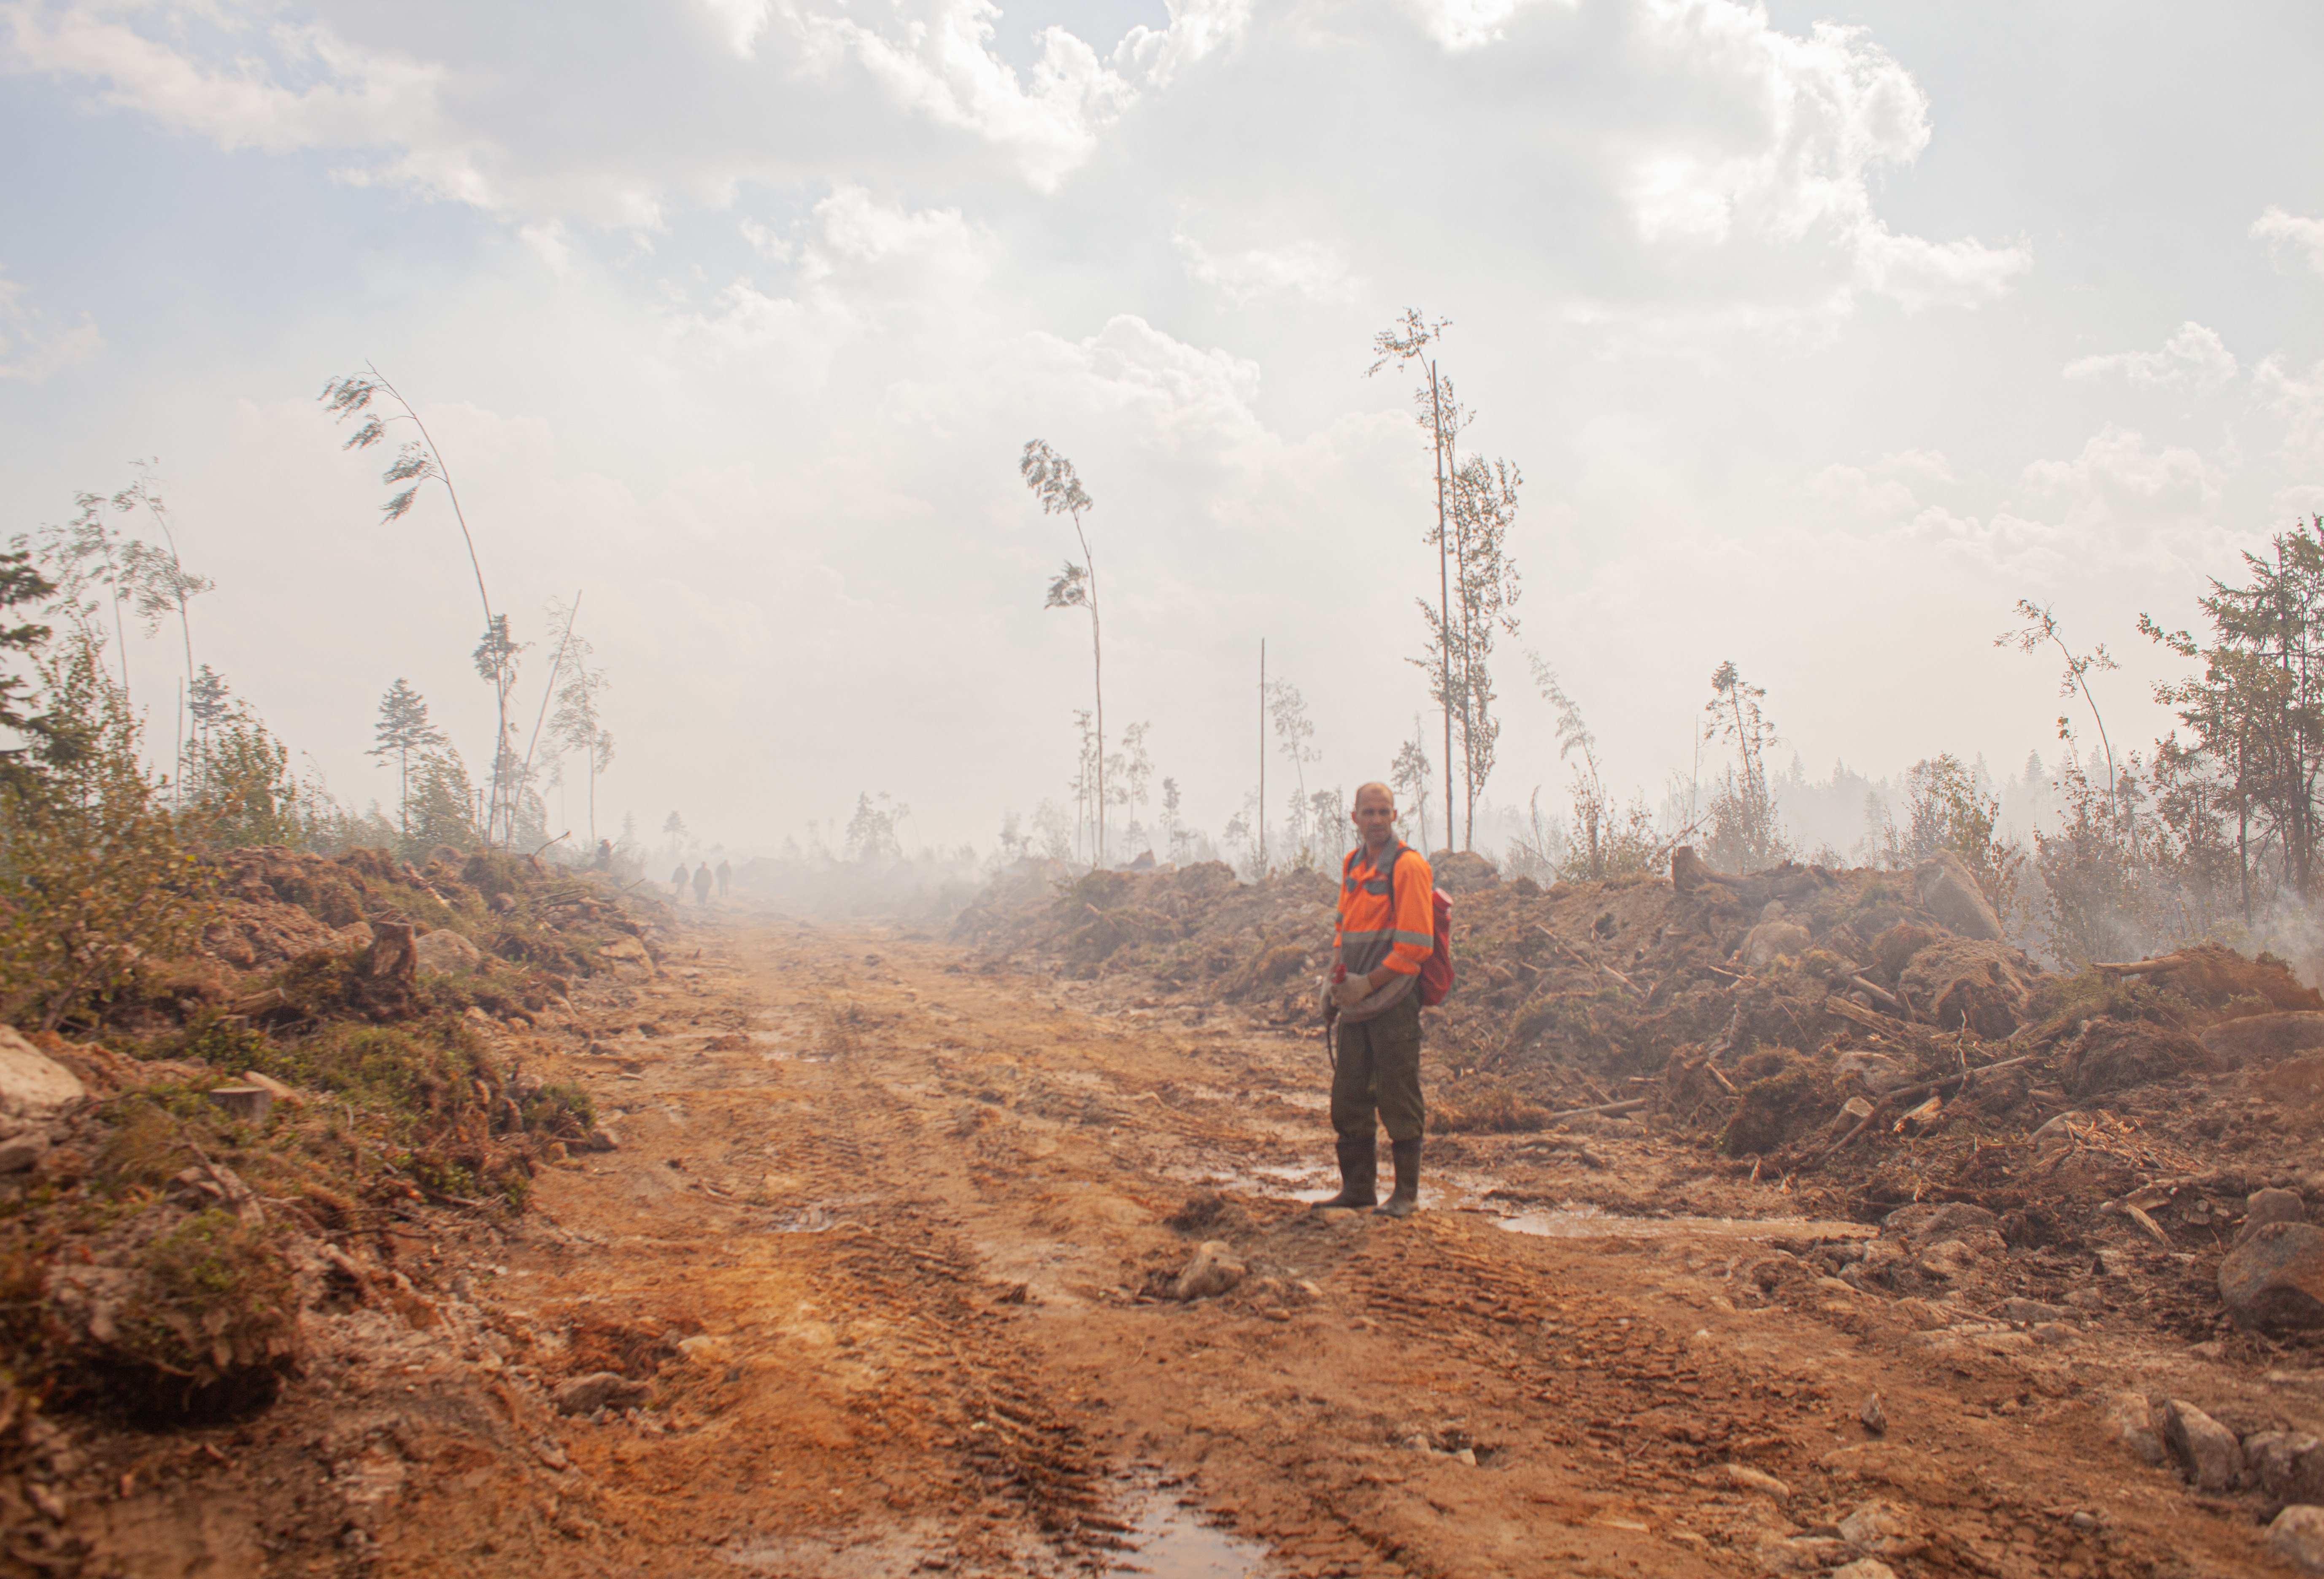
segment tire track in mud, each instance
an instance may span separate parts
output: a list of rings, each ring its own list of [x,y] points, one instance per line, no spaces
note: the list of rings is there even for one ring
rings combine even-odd
[[[929,1148],[911,1145],[912,1167],[891,1167],[888,1142],[934,1127],[937,1115],[900,1097],[890,1079],[898,1054],[859,995],[844,996],[819,989],[818,1100],[795,1136],[778,1145],[778,1155],[842,1214],[806,1253],[831,1303],[879,1311],[884,1346],[899,1359],[862,1400],[866,1412],[914,1412],[943,1432],[931,1444],[954,1460],[958,1488],[975,1498],[1010,1504],[1067,1560],[1118,1547],[1123,1526],[1106,1513],[1103,1469],[1071,1423],[1028,1380],[1034,1372],[1031,1356],[1009,1341],[991,1310],[995,1292],[976,1269],[976,1255],[952,1230]],[[963,1556],[999,1556],[971,1540]]]
[[[567,1310],[613,1302],[666,1321],[689,1312],[734,1341],[733,1370],[691,1369],[670,1388],[682,1429],[579,1448],[623,1529],[679,1529],[716,1555],[701,1571],[887,1574],[936,1558],[949,1573],[1022,1574],[1102,1569],[1137,1540],[1126,1510],[1157,1486],[1176,1490],[1272,1551],[1270,1574],[1316,1575],[1820,1571],[1845,1560],[1837,1521],[1871,1501],[1892,1504],[1909,1527],[1884,1556],[1901,1575],[2148,1574],[2175,1560],[2161,1516],[2120,1508],[2119,1473],[2084,1446],[2085,1423],[2041,1400],[1986,1437],[1959,1424],[1969,1365],[1913,1352],[1864,1299],[1758,1237],[1546,1240],[1501,1233],[1478,1216],[1432,1209],[1408,1225],[1316,1217],[1258,1182],[1265,1170],[1329,1157],[1314,1049],[1247,1032],[1095,1015],[1021,977],[959,972],[949,950],[863,935],[779,936],[771,929],[731,936],[717,996],[762,1031],[656,1052],[618,1091],[674,1116],[556,1206],[605,1246],[563,1284]],[[1138,1297],[1141,1278],[1216,1232],[1252,1269],[1235,1295],[1183,1307]],[[1205,1178],[1236,1180],[1233,1220],[1177,1235],[1162,1225]],[[1854,1414],[1873,1386],[1888,1391],[1900,1439],[1868,1441]],[[2225,1523],[2209,1521],[2193,1545],[2230,1572],[2250,1569]],[[2072,1521],[2112,1496],[2103,1526]]]

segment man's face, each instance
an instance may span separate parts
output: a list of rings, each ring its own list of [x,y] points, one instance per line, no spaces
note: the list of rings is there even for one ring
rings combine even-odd
[[[1390,837],[1397,813],[1391,798],[1374,792],[1360,796],[1351,814],[1367,849],[1377,849],[1384,846]]]

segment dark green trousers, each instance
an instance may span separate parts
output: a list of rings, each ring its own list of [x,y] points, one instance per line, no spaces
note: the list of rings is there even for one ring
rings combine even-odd
[[[1416,986],[1398,1003],[1374,1019],[1338,1026],[1336,1066],[1331,1097],[1331,1115],[1335,1133],[1344,1136],[1372,1136],[1376,1123],[1386,1127],[1392,1141],[1415,1140],[1424,1134],[1425,1113],[1419,1076],[1421,1031],[1419,991]]]

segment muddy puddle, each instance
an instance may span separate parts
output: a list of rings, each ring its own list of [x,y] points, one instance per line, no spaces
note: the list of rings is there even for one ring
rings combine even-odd
[[[1501,1216],[1496,1225],[1504,1231],[1548,1237],[1722,1237],[1744,1239],[1800,1238],[1815,1240],[1875,1237],[1878,1227],[1848,1221],[1782,1218],[1738,1218],[1695,1216],[1645,1217],[1621,1216],[1583,1204],[1553,1207],[1529,1207]]]
[[[1179,1505],[1167,1495],[1157,1495],[1146,1501],[1127,1538],[1138,1549],[1118,1557],[1109,1573],[1149,1575],[1156,1579],[1262,1579],[1275,1572],[1264,1547],[1203,1522],[1195,1510]]]

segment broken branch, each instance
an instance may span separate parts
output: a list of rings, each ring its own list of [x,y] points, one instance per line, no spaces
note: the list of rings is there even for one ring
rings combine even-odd
[[[1536,928],[1554,944],[1577,961],[1589,968],[1604,972],[1643,1001],[1647,996],[1619,972],[1573,948],[1546,926],[1536,923]]]

